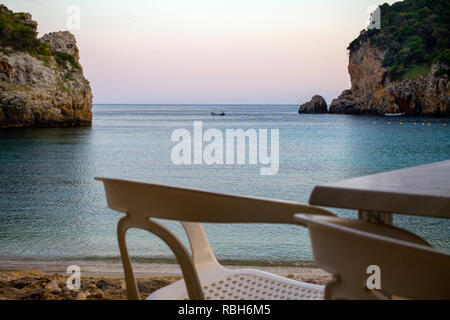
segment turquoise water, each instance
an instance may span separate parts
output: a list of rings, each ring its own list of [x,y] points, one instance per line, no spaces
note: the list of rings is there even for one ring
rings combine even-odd
[[[442,125],[449,119],[434,119],[370,117],[331,115],[297,115],[297,106],[241,106],[95,105],[94,110],[94,124],[92,128],[64,128],[0,130],[0,258],[19,259],[94,259],[119,257],[115,232],[116,224],[121,215],[107,209],[102,184],[94,181],[95,176],[116,177],[234,194],[265,197],[307,202],[312,189],[316,184],[450,159],[450,125]],[[256,166],[176,166],[170,161],[171,149],[176,144],[170,141],[172,131],[179,128],[193,129],[193,120],[202,120],[205,129],[265,128],[280,129],[280,171],[276,176],[261,176]],[[207,234],[219,259],[239,262],[280,263],[284,264],[308,262],[312,259],[307,230],[291,226],[254,225],[206,225]],[[395,216],[395,223],[424,237],[438,248],[449,252],[450,221],[404,216]],[[170,252],[159,239],[142,231],[131,231],[129,239],[132,256],[150,260],[172,259]],[[227,109],[227,117],[210,117],[210,111]],[[170,221],[169,226],[186,241],[180,225]],[[335,210],[339,215],[355,217],[356,213],[343,210]]]

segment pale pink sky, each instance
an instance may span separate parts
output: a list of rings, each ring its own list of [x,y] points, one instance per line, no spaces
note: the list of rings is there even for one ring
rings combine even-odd
[[[81,10],[81,29],[71,30],[76,36],[86,77],[90,80],[93,90],[95,103],[187,103],[198,104],[207,103],[230,104],[234,103],[295,104],[307,101],[315,94],[321,94],[329,101],[350,86],[347,69],[348,57],[346,48],[365,26],[367,19],[366,11],[369,6],[386,2],[373,0],[319,0],[313,1],[285,0],[118,0],[6,0],[0,1],[14,11],[29,11],[38,22],[40,35],[52,31],[67,30],[67,7],[77,5]]]

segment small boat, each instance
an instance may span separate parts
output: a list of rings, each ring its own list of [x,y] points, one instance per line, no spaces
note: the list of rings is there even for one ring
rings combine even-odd
[[[392,116],[396,117],[399,116],[403,116],[407,114],[405,113],[386,113],[385,116]]]
[[[224,111],[219,112],[221,113],[211,112],[211,116],[225,116],[226,115]]]

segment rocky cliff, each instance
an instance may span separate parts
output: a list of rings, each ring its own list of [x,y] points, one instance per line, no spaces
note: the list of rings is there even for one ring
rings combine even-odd
[[[44,35],[41,39],[37,39],[36,34],[37,23],[31,20],[31,14],[14,13],[0,4],[0,32],[2,37],[0,45],[0,128],[21,127],[64,126],[92,125],[92,92],[89,83],[84,76],[82,68],[79,62],[79,54],[75,38],[70,32],[57,32]],[[17,38],[18,29],[23,38]]]
[[[408,79],[390,80],[389,75],[389,67],[383,66],[383,61],[387,52],[374,44],[368,37],[360,36],[357,46],[350,49],[350,54],[348,70],[351,78],[351,89],[345,91],[331,103],[329,113],[359,114],[377,114],[382,115],[386,113],[404,113],[417,116],[450,116],[450,85],[447,73],[438,75],[437,70],[449,68],[442,62],[437,62],[433,64],[428,74],[423,75],[416,79]]]
[[[345,91],[331,103],[329,113],[367,114],[403,113],[415,116],[450,116],[450,86],[449,82],[450,48],[450,26],[448,16],[450,9],[450,2],[446,0],[405,0],[392,5],[384,4],[380,6],[381,16],[380,29],[365,30],[349,45],[349,64],[348,69],[351,79],[351,89]]]

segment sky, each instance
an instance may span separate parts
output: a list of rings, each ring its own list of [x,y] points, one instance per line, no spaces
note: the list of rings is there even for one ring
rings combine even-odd
[[[0,0],[12,11],[30,12],[38,23],[39,37],[48,32],[68,30],[75,34],[85,75],[90,82],[94,93],[94,103],[185,104],[299,104],[310,100],[313,95],[320,94],[329,102],[350,86],[348,71],[348,45],[366,25],[368,20],[367,8],[387,2],[391,4],[396,1],[356,0],[174,0]],[[74,18],[73,6],[80,11],[79,19]]]

